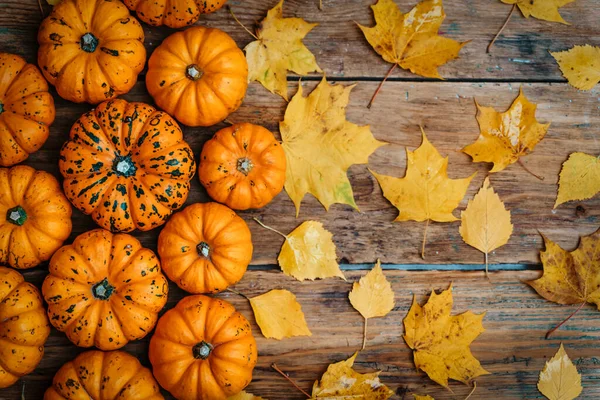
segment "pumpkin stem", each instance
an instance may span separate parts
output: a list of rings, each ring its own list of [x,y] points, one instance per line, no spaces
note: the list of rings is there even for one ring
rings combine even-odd
[[[209,357],[211,353],[214,348],[211,344],[204,341],[202,341],[194,346],[192,349],[193,355],[195,359],[200,359],[205,360]]]
[[[15,207],[8,210],[6,216],[6,220],[11,223],[18,226],[21,226],[26,222],[27,218],[27,214],[25,210],[20,206]]]
[[[99,43],[99,41],[93,34],[88,32],[84,34],[81,38],[80,45],[81,49],[86,52],[93,53],[96,49]]]
[[[120,176],[129,177],[135,175],[137,169],[130,155],[126,156],[118,156],[114,159],[113,164],[113,169],[116,174]]]
[[[251,172],[254,166],[252,162],[249,158],[245,157],[244,157],[237,160],[237,170],[246,176]]]
[[[112,294],[115,288],[109,283],[107,278],[104,278],[102,281],[96,284],[92,288],[92,293],[95,298],[101,300],[108,300]]]
[[[205,258],[208,259],[210,258],[210,249],[211,251],[209,244],[203,241],[196,246],[197,251],[200,256]]]
[[[186,67],[186,74],[187,78],[193,81],[197,81],[199,79],[203,76],[203,71],[195,64],[191,64]]]

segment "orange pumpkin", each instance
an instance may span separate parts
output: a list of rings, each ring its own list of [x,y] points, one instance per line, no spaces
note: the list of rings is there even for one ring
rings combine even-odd
[[[193,293],[216,293],[241,280],[252,258],[253,248],[250,231],[245,221],[229,208],[217,203],[195,203],[174,214],[160,233],[158,243],[158,251],[165,274],[183,290]]]
[[[169,115],[143,103],[129,103],[119,98],[101,104],[95,109],[83,115],[73,126],[70,133],[70,140],[65,143],[61,151],[59,163],[60,170],[65,179],[63,185],[67,198],[79,209],[86,214],[90,214],[100,226],[111,231],[130,232],[136,228],[145,231],[163,224],[172,211],[182,206],[188,196],[191,180],[195,171],[195,163],[191,149],[184,140],[182,132],[178,125]]]
[[[44,400],[88,399],[93,400],[113,399],[130,400],[161,400],[165,398],[160,394],[159,387],[150,370],[142,366],[136,358],[123,351],[102,352],[94,350],[79,354],[73,361],[69,361],[61,367],[54,377],[52,386],[45,391]]]
[[[152,250],[142,247],[138,240],[128,234],[113,234],[103,229],[96,229],[79,235],[71,245],[64,246],[55,253],[49,264],[49,275],[45,278],[42,288],[44,298],[48,304],[48,315],[53,326],[60,331],[65,333],[74,344],[81,347],[95,346],[102,350],[114,350],[122,347],[130,341],[143,338],[151,331],[156,322],[159,311],[167,304],[168,284],[161,270],[159,262]]]
[[[109,0],[61,0],[53,9],[49,16],[43,20],[38,33],[38,63],[47,80],[56,87],[58,94],[63,98],[77,103],[84,102],[95,104],[128,92],[137,83],[137,76],[144,68],[146,58],[143,29],[137,20],[131,16],[127,7],[119,1]]]
[[[55,110],[53,98],[48,91],[48,84],[36,66],[28,63],[21,57],[14,55],[0,52],[0,166],[11,166],[27,159],[30,154],[38,150],[45,142],[49,134],[49,126],[53,123],[55,116]]]
[[[246,123],[232,125],[217,132],[212,139],[205,143],[200,157],[199,168],[199,179],[211,198],[237,210],[243,210],[262,207],[269,203],[282,189],[285,183],[286,161],[285,154],[282,147],[270,131],[260,126]]]
[[[10,168],[0,168],[0,264],[6,264],[14,268],[21,269],[31,268],[49,259],[70,235],[72,227],[71,217],[72,211],[71,207],[61,190],[58,181],[47,172],[39,171],[27,166],[20,165]]]
[[[167,390],[178,400],[224,400],[245,388],[252,379],[252,372],[257,360],[257,348],[249,323],[231,304],[223,300],[200,295],[184,297],[173,309],[169,310],[160,318],[155,332],[150,341],[149,356],[154,375],[161,386]]]
[[[0,267],[0,388],[5,388],[13,384],[21,377],[32,372],[40,362],[44,354],[44,345],[50,332],[50,326],[39,291],[34,285],[26,282],[21,274],[11,269],[4,267]]]
[[[156,26],[165,25],[174,28],[180,28],[188,25],[192,25],[199,20],[201,14],[206,14],[211,13],[219,9],[225,4],[226,0],[195,0],[191,1],[187,0],[124,0],[124,2],[129,9],[136,12],[139,19],[150,25]]]
[[[146,78],[146,87],[158,106],[166,111],[182,123],[189,126],[210,126],[222,121],[231,113],[238,109],[245,95],[248,83],[248,66],[244,55],[230,36],[218,29],[195,26],[168,36],[153,53],[149,60]]]

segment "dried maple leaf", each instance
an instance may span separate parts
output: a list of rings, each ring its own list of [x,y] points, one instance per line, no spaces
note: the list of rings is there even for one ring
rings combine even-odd
[[[440,78],[438,67],[457,57],[461,48],[466,44],[438,35],[438,31],[446,15],[443,9],[442,0],[426,0],[421,2],[407,14],[402,14],[393,0],[380,0],[372,7],[376,23],[374,27],[359,26],[368,41],[378,54],[382,56],[385,61],[396,64],[414,73],[425,77]]]
[[[422,308],[413,297],[413,303],[403,322],[405,331],[404,339],[409,347],[414,350],[414,361],[417,368],[423,370],[433,381],[448,388],[448,379],[453,379],[467,384],[477,377],[490,373],[481,367],[480,363],[471,353],[469,346],[484,330],[482,323],[485,313],[475,314],[469,311],[456,316],[450,316],[453,303],[452,292],[452,286],[438,295],[433,291],[427,302]]]
[[[578,397],[582,393],[581,376],[565,351],[561,342],[559,350],[545,365],[539,376],[538,389],[544,396],[550,400],[572,400]]]
[[[228,398],[227,400],[267,400],[263,398],[258,396],[255,396],[252,394],[243,391],[241,392]]]
[[[272,93],[281,95],[284,99],[288,100],[287,71],[292,71],[300,75],[306,75],[311,72],[323,72],[317,64],[314,56],[306,46],[302,43],[302,39],[318,24],[308,23],[300,18],[283,18],[282,8],[284,0],[281,0],[274,8],[268,11],[267,16],[261,23],[260,27],[257,31],[257,40],[252,42],[245,47],[246,56],[248,63],[249,80],[259,82]]]
[[[334,400],[347,399],[378,400],[384,400],[389,398],[395,393],[379,381],[380,371],[364,374],[357,373],[352,367],[356,358],[358,353],[356,353],[351,357],[344,361],[329,365],[327,370],[320,380],[315,381],[313,386],[311,399],[330,399]]]
[[[502,114],[489,107],[483,107],[476,103],[478,111],[477,118],[480,128],[480,135],[475,142],[465,147],[462,151],[472,157],[474,162],[493,162],[492,173],[501,171],[509,165],[519,161],[520,157],[529,154],[540,141],[545,137],[550,124],[539,124],[535,117],[537,105],[528,101],[521,88],[519,95],[508,110]]]
[[[422,129],[422,145],[413,152],[407,149],[407,170],[404,178],[397,178],[378,174],[371,171],[378,181],[383,191],[384,196],[399,210],[399,214],[395,221],[423,221],[450,222],[458,220],[452,213],[462,200],[475,173],[468,178],[458,179],[450,179],[447,175],[448,158],[443,158],[426,137],[425,133]],[[427,228],[426,224],[422,250],[423,258]]]
[[[471,246],[477,249],[485,254],[486,274],[488,270],[488,253],[506,244],[508,241],[513,231],[510,212],[505,208],[504,204],[490,185],[489,177],[486,177],[483,186],[473,199],[469,201],[466,209],[461,212],[461,224],[459,231],[464,241]]]
[[[382,317],[388,314],[394,308],[394,293],[389,282],[386,278],[381,268],[381,264],[378,259],[375,267],[359,280],[359,282],[354,282],[352,290],[349,294],[349,299],[352,305],[365,319],[362,349],[365,348],[367,336],[367,322],[369,318]]]
[[[345,111],[349,98],[350,92],[354,86],[330,85],[324,77],[317,87],[305,98],[300,84],[298,91],[289,103],[283,120],[279,125],[287,161],[285,189],[296,207],[296,216],[298,216],[301,202],[306,192],[314,195],[328,211],[331,204],[338,203],[347,204],[357,209],[351,185],[347,175],[347,170],[352,164],[367,164],[369,155],[385,143],[375,140],[368,126],[359,126],[346,120]]]
[[[559,8],[564,6],[576,0],[500,0],[506,4],[516,4],[527,19],[531,16],[535,18],[552,22],[559,22],[565,24],[570,24],[562,18],[559,12]]]
[[[596,47],[589,45],[575,46],[569,50],[560,52],[551,52],[551,55],[555,58],[558,63],[562,73],[571,85],[580,90],[591,90],[594,86],[600,82],[600,47]]]
[[[572,200],[583,200],[588,199],[596,195],[600,190],[600,156],[598,157],[579,152],[570,153],[568,160],[564,162],[560,174],[558,187],[558,195],[554,207],[555,208],[559,205]]]
[[[250,299],[249,300],[254,312],[256,321],[265,337],[279,339],[296,336],[313,336],[306,323],[305,318],[300,305],[297,301],[294,294],[286,290],[272,290],[264,294]]]

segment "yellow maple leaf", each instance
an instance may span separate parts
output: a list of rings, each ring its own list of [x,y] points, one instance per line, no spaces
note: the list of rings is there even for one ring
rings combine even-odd
[[[386,143],[375,140],[368,126],[359,126],[350,122],[345,119],[345,112],[349,99],[350,92],[354,86],[330,85],[324,77],[317,87],[305,98],[300,84],[298,91],[289,103],[283,120],[279,125],[287,161],[285,189],[296,207],[296,216],[298,216],[301,201],[306,193],[314,195],[328,211],[331,204],[338,203],[347,204],[358,209],[353,196],[352,188],[347,176],[347,170],[352,164],[367,164],[369,155]]]
[[[394,308],[394,293],[389,282],[383,273],[381,266],[380,260],[377,260],[376,266],[358,281],[360,282],[354,282],[352,290],[349,294],[349,299],[352,305],[365,319],[362,349],[365,348],[367,336],[367,322],[369,318],[382,317],[388,314]]]
[[[462,151],[472,157],[474,162],[493,162],[492,173],[501,171],[509,165],[518,161],[520,157],[529,154],[540,141],[545,137],[550,124],[539,124],[535,117],[537,105],[528,101],[521,88],[519,95],[505,113],[496,112],[492,107],[483,107],[476,103],[478,111],[477,118],[480,128],[480,135],[475,142],[465,147]]]
[[[498,195],[490,185],[489,177],[486,177],[482,187],[472,200],[469,200],[467,207],[461,214],[461,224],[459,231],[464,241],[471,246],[477,249],[485,254],[486,274],[488,270],[488,253],[506,244],[508,241],[513,231],[513,226],[511,222],[511,214],[505,207]]]
[[[284,99],[288,100],[287,71],[292,71],[300,75],[306,75],[311,72],[323,72],[317,64],[314,56],[306,46],[302,43],[302,39],[318,24],[308,23],[300,18],[283,18],[283,0],[281,0],[275,7],[268,11],[267,16],[262,22],[257,32],[257,40],[252,42],[245,47],[246,56],[248,63],[248,77],[250,81],[258,81],[267,89],[273,93],[281,95]]]
[[[538,389],[544,396],[550,400],[571,400],[576,398],[582,393],[581,376],[565,351],[562,342],[559,350],[545,365],[539,376]]]
[[[570,153],[568,160],[564,162],[560,173],[558,193],[554,208],[563,203],[574,200],[583,200],[588,199],[596,195],[600,190],[600,156],[598,157],[579,152]]]
[[[254,312],[256,321],[260,328],[263,335],[267,338],[274,338],[278,340],[289,337],[298,336],[313,336],[306,323],[305,318],[300,305],[297,301],[294,294],[286,290],[272,290],[264,294],[249,299],[251,305]]]
[[[407,149],[407,170],[404,178],[397,178],[378,174],[371,171],[378,181],[383,191],[384,196],[399,210],[399,214],[395,221],[407,221],[411,220],[420,222],[424,221],[449,222],[458,220],[452,213],[462,200],[471,181],[475,174],[463,179],[450,179],[447,174],[448,158],[442,157],[436,149],[428,140],[422,128],[422,145],[413,152]],[[423,258],[427,226],[426,224],[422,250]]]
[[[414,73],[425,77],[440,78],[438,67],[457,57],[461,48],[466,44],[438,35],[438,31],[446,15],[443,9],[442,0],[426,0],[421,2],[407,14],[403,14],[392,0],[380,0],[372,7],[376,23],[375,27],[367,27],[359,25],[367,40],[375,50],[385,61],[399,65],[402,69],[407,69]]]
[[[559,22],[565,24],[570,24],[562,18],[558,9],[576,0],[500,0],[506,4],[516,4],[527,19],[531,16],[535,18],[552,22]]]
[[[571,85],[580,90],[591,90],[594,86],[600,82],[600,47],[588,45],[579,45],[565,51],[559,52],[551,52],[551,55],[555,58],[559,65],[561,72]]]
[[[226,400],[267,400],[263,398],[258,396],[255,396],[252,394],[243,391],[233,396],[231,396]]]
[[[313,386],[311,399],[330,399],[335,400],[355,398],[365,400],[384,400],[389,398],[395,393],[379,381],[379,377],[380,371],[363,374],[357,373],[352,367],[356,358],[358,353],[356,353],[347,360],[329,365],[327,370],[320,380],[315,381]]]
[[[417,368],[423,370],[433,381],[448,388],[448,379],[453,379],[467,384],[477,377],[490,373],[481,367],[480,363],[471,353],[469,346],[484,330],[482,323],[485,313],[475,314],[469,311],[456,316],[450,316],[453,303],[452,290],[452,284],[448,289],[437,295],[434,290],[427,302],[422,308],[414,299],[411,307],[403,322],[405,331],[404,339],[409,347],[414,350],[414,361]]]

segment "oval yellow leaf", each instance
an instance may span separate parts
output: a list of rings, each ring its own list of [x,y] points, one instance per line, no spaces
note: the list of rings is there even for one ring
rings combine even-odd
[[[255,396],[252,394],[243,391],[233,396],[231,396],[226,400],[268,400],[261,397]]]
[[[581,376],[565,351],[561,342],[559,350],[545,365],[539,376],[538,388],[541,393],[550,400],[572,400],[578,397],[582,393]]]
[[[560,52],[551,52],[551,55],[555,58],[558,63],[562,73],[571,85],[580,90],[591,90],[594,86],[600,82],[600,47],[587,45],[575,46],[569,50]]]
[[[286,290],[272,290],[264,294],[250,299],[249,300],[254,312],[256,321],[260,328],[263,335],[267,338],[281,339],[296,336],[310,336],[312,335],[306,323],[305,318],[300,305],[297,301],[294,294]]]
[[[558,195],[554,207],[555,208],[559,205],[569,201],[578,200],[586,200],[596,195],[600,190],[600,157],[598,157],[579,152],[570,153],[568,160],[564,162],[560,173],[559,182]]]

